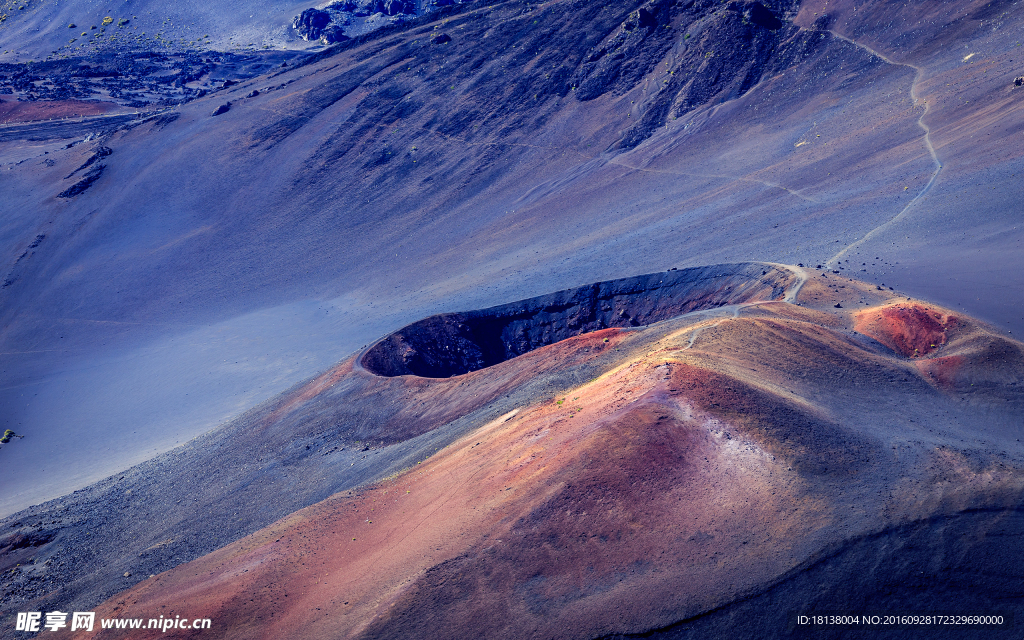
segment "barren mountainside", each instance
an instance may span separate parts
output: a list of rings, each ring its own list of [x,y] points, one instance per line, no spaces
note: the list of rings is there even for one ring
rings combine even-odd
[[[453,628],[475,637],[777,637],[792,634],[788,612],[837,608],[1020,612],[1019,556],[1024,302],[1020,184],[1024,119],[1024,11],[1016,0],[894,4],[888,0],[368,2],[129,3],[105,9],[77,0],[50,6],[31,0],[0,9],[0,410],[12,434],[0,447],[0,637],[12,637],[14,612],[57,609],[143,617],[166,612],[214,620],[217,637],[449,637]]]

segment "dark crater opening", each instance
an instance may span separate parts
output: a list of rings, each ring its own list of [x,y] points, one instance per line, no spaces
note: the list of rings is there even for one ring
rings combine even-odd
[[[364,369],[381,376],[413,375],[434,378],[445,378],[485,368],[564,339],[605,328],[641,326],[695,311],[740,303],[782,299],[795,278],[791,271],[764,264],[744,263],[683,269],[597,283],[481,310],[435,315],[409,325],[387,336],[369,348],[360,361]]]

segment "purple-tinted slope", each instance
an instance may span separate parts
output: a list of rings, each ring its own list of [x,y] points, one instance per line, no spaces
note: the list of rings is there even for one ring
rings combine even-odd
[[[15,478],[6,499],[11,509],[84,483],[188,438],[415,319],[446,310],[489,305],[657,269],[750,259],[820,265],[849,248],[833,267],[915,290],[1005,325],[1020,321],[1014,207],[1019,96],[999,74],[1014,72],[1010,45],[1019,14],[964,13],[954,22],[886,19],[889,4],[864,12],[850,31],[843,4],[835,21],[824,21],[791,3],[762,3],[772,20],[752,3],[635,3],[559,2],[541,7],[512,2],[466,8],[446,21],[392,33],[300,67],[241,84],[98,139],[2,143],[3,267],[0,312],[5,363],[0,392],[11,426],[29,437],[0,452]],[[110,148],[102,174],[75,198],[56,198],[80,178],[65,179],[102,146]],[[934,149],[945,165],[938,177],[919,122],[926,98]],[[57,483],[49,460],[75,471]],[[921,37],[905,44],[897,37],[912,26]],[[431,44],[435,30],[450,35],[446,44]],[[996,66],[972,66],[988,54]],[[229,112],[210,115],[229,100]]]

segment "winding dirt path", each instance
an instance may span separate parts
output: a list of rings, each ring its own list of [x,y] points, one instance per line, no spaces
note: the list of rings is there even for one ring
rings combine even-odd
[[[932,187],[942,169],[942,165],[935,150],[930,138],[930,127],[923,121],[929,110],[929,106],[926,100],[920,100],[923,104],[923,111],[916,122],[924,132],[923,141],[931,156],[935,165],[935,169],[926,185],[909,201],[907,205],[892,218],[870,230],[859,239],[851,243],[827,260],[825,264],[830,268],[853,248],[886,231],[894,224],[904,218],[908,212]],[[867,45],[863,44],[830,30],[833,36],[860,48],[872,55],[891,65],[907,67],[915,70],[915,75],[910,88],[910,96],[915,107],[919,101],[917,90],[919,84],[924,75],[924,68],[910,63],[896,62]]]
[[[731,310],[731,316],[721,317],[718,321],[711,324],[701,324],[694,327],[690,335],[688,343],[684,350],[692,348],[695,341],[703,330],[710,327],[715,327],[727,321],[739,318],[740,312],[745,308],[778,302],[777,300],[768,300],[728,305],[712,310],[706,310],[694,313],[719,312]],[[796,277],[796,282],[787,290],[782,302],[789,304],[795,304],[800,291],[809,278],[807,271],[802,267],[778,263],[762,263],[791,271]]]

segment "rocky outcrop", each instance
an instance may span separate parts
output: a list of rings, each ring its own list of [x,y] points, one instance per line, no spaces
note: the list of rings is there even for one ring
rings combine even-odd
[[[102,174],[107,165],[100,163],[94,165],[88,172],[84,174],[83,178],[70,187],[58,194],[57,198],[72,198],[77,196],[89,189],[92,185]]]
[[[417,15],[417,8],[414,0],[341,0],[328,5],[322,9],[311,8],[305,10],[293,20],[293,27],[301,38],[310,42],[319,40],[323,44],[335,44],[349,39],[349,33],[353,36],[365,34],[387,24],[392,24]],[[442,2],[424,3],[422,12],[428,12],[444,5],[456,4],[451,0],[443,0]],[[385,17],[383,23],[379,20],[381,16]]]
[[[334,44],[350,39],[345,34],[343,28],[339,25],[335,24],[331,24],[323,30],[320,39],[323,44]]]
[[[628,86],[633,86],[638,79],[648,73],[671,45],[673,37],[672,30],[658,27],[669,24],[672,18],[673,3],[662,1],[650,2],[630,14],[615,33],[590,51],[570,81],[577,99],[590,100],[610,91],[617,92]]]
[[[305,10],[297,17],[293,21],[293,27],[304,40],[309,41],[319,40],[325,28],[329,26],[331,22],[331,14],[326,11],[310,8]]]
[[[415,3],[411,0],[345,0],[332,4],[330,8],[351,13],[356,16],[368,16],[378,12],[389,16],[402,15],[412,15],[416,13]]]
[[[658,70],[659,81],[655,95],[635,124],[628,129],[615,147],[626,150],[635,147],[667,122],[711,102],[723,102],[743,95],[758,83],[765,74],[792,61],[794,50],[806,53],[811,37],[817,44],[820,34],[806,34],[784,20],[797,6],[792,0],[767,0],[763,2],[717,2],[698,0],[682,5],[661,0],[651,0],[629,14],[616,31],[591,49],[568,82],[578,100],[591,100],[607,93],[620,94],[635,86],[639,79],[652,73],[671,47],[678,51],[671,65]]]
[[[100,145],[96,150],[84,163],[64,178],[69,179],[75,174],[93,165],[94,163],[102,158],[109,156],[113,151],[108,147]]]

